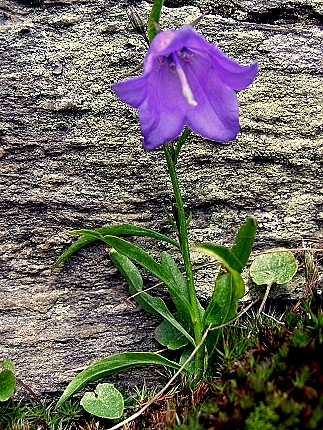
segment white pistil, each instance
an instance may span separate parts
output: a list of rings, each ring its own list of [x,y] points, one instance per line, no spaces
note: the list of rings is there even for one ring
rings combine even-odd
[[[193,106],[197,106],[197,103],[192,92],[186,77],[185,73],[182,68],[180,64],[179,60],[176,54],[174,54],[173,57],[174,62],[176,65],[176,71],[178,75],[181,84],[183,97],[184,96],[185,97],[189,105]]]

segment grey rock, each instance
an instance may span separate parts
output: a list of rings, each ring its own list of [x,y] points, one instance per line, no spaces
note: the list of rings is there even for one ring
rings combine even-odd
[[[104,245],[99,244],[81,251],[51,274],[51,265],[74,240],[67,232],[72,229],[95,228],[114,223],[133,223],[171,233],[162,208],[169,205],[170,191],[162,150],[146,153],[142,149],[136,111],[120,102],[111,89],[111,84],[121,79],[142,61],[146,51],[143,39],[131,29],[125,10],[126,1],[46,1],[30,5],[4,0],[0,6],[1,89],[0,96],[0,269],[0,355],[12,359],[17,367],[17,375],[40,395],[57,398],[79,369],[113,353],[125,351],[156,351],[159,347],[152,332],[159,322],[128,302],[127,287],[110,262]],[[191,22],[209,8],[210,13],[198,24],[198,30],[229,55],[245,64],[258,60],[260,67],[259,76],[251,87],[239,94],[241,117],[241,133],[233,143],[214,143],[192,134],[179,159],[179,175],[187,208],[193,211],[190,235],[194,265],[209,263],[209,259],[193,250],[193,245],[204,241],[231,245],[238,226],[251,214],[259,221],[259,229],[255,244],[256,251],[282,246],[287,248],[322,247],[323,233],[322,189],[323,121],[322,49],[323,35],[321,2],[311,1],[286,2],[253,0],[242,2],[198,2],[165,9],[161,23],[163,30]],[[202,300],[207,300],[212,291],[217,268],[212,264],[196,271],[197,287]],[[157,383],[156,371],[137,371],[114,379],[120,384]],[[296,282],[280,288],[275,292],[299,298],[304,292],[305,284],[301,270]],[[142,239],[135,242],[144,245],[157,258],[164,245]],[[144,2],[137,4],[143,17],[147,17],[151,4]],[[280,10],[277,20],[268,16],[275,8]],[[154,285],[154,281],[148,277],[146,286]],[[252,290],[250,298],[260,292]]]

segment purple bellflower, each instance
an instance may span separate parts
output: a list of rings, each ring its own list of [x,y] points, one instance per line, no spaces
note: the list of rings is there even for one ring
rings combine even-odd
[[[229,58],[213,44],[209,43],[188,24],[178,30],[169,30],[158,33],[152,41],[144,61],[143,74],[139,77],[128,79],[115,84],[113,88],[122,101],[138,109],[144,149],[148,150],[154,149],[179,136],[186,125],[194,132],[206,138],[216,141],[229,141],[234,140],[239,131],[239,115],[237,97],[235,91],[244,89],[252,83],[258,71],[257,62],[247,66],[243,66]]]

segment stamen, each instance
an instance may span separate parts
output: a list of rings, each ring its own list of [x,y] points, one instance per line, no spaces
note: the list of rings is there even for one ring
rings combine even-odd
[[[165,64],[164,57],[165,56],[158,56],[157,59],[156,64],[155,71],[158,71],[160,66],[163,66]]]
[[[172,73],[176,73],[176,65],[174,61],[172,61],[169,65],[170,68]]]
[[[186,53],[179,51],[178,54],[179,57],[185,61],[189,61],[193,58],[194,54],[192,52],[188,53],[190,54]]]
[[[160,65],[164,65],[165,61],[163,61],[163,56],[159,56],[158,55],[157,60],[159,64]]]
[[[197,103],[192,92],[186,77],[185,73],[182,68],[180,64],[180,62],[176,54],[174,54],[173,57],[174,62],[176,65],[176,71],[180,80],[182,88],[182,93],[183,95],[186,99],[189,105],[193,106],[197,106]]]

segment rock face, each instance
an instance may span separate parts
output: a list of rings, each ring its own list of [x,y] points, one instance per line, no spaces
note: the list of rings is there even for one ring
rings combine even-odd
[[[67,232],[72,229],[95,228],[114,223],[132,223],[171,233],[162,206],[169,206],[170,191],[162,151],[144,152],[139,144],[141,140],[136,111],[120,102],[111,90],[111,84],[122,78],[143,59],[146,49],[143,39],[133,31],[127,19],[125,2],[83,0],[18,2],[3,0],[0,6],[1,89],[0,94],[0,268],[0,355],[15,361],[18,376],[39,394],[57,398],[78,369],[115,352],[158,350],[152,331],[159,321],[131,305],[127,300],[127,287],[109,260],[104,245],[99,244],[81,251],[51,274],[51,265],[74,240]],[[164,29],[190,22],[208,10],[196,29],[230,56],[245,64],[258,60],[260,68],[259,75],[252,86],[239,94],[241,117],[241,132],[234,142],[224,144],[207,141],[192,134],[179,159],[179,175],[187,208],[193,212],[190,234],[192,244],[204,241],[230,244],[238,227],[248,215],[254,215],[260,226],[255,245],[256,251],[279,246],[292,248],[311,246],[319,248],[323,237],[323,163],[323,7],[320,1],[302,0],[291,2],[250,0],[232,6],[232,2],[194,2],[166,1],[161,25]],[[202,298],[209,295],[216,270],[211,266],[195,273]],[[131,385],[141,382],[143,377],[155,382],[155,371],[139,372],[117,379]],[[301,295],[304,288],[302,280],[296,286],[282,287],[277,292]],[[147,240],[140,240],[157,257],[163,246]],[[143,17],[147,17],[151,3],[140,2],[136,5]],[[193,252],[194,264],[205,262],[205,257]]]

